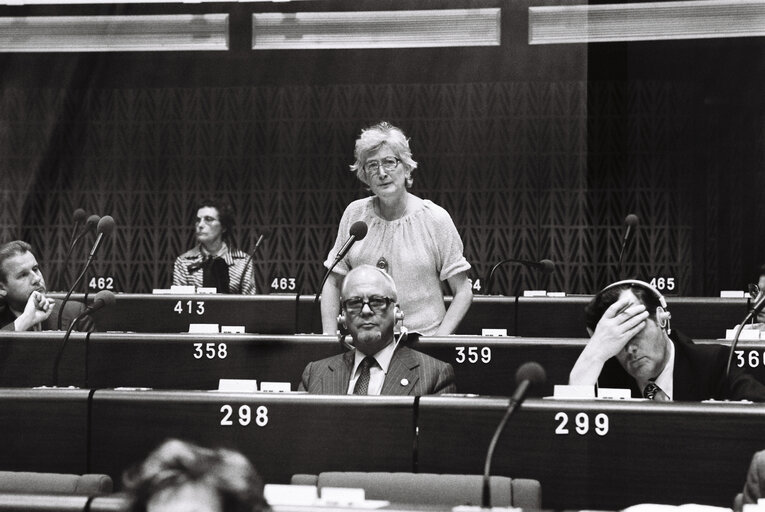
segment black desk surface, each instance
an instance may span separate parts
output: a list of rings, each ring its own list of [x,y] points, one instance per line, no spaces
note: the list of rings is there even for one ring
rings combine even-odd
[[[207,446],[227,446],[241,451],[255,464],[265,481],[272,483],[288,483],[293,473],[315,473],[331,470],[366,471],[411,471],[415,426],[413,397],[318,396],[303,394],[127,391],[101,390],[94,393],[92,407],[90,472],[110,474],[117,481],[124,470],[142,459],[166,438],[177,437]]]
[[[244,326],[247,333],[279,334],[320,332],[320,322],[313,306],[313,296],[300,296],[287,294],[246,296],[236,295],[177,295],[117,294],[117,304],[94,313],[97,331],[167,332],[171,333],[188,332],[190,323],[212,323],[222,325]],[[578,337],[586,335],[583,309],[592,296],[572,296],[563,298],[484,296],[476,295],[470,309],[457,330],[457,334],[481,335],[484,328],[504,329],[507,335],[530,337]],[[672,323],[692,338],[705,339],[723,337],[726,329],[735,326],[746,315],[748,304],[747,299],[725,299],[713,297],[667,297],[669,308],[673,315]],[[446,297],[447,305],[452,298]]]
[[[765,448],[765,405],[729,403],[704,404],[645,402],[528,400],[510,421],[498,444],[493,461],[492,474],[539,479],[542,485],[544,508],[559,509],[574,508],[619,509],[638,503],[699,503],[730,507],[736,493],[742,490],[749,462],[755,451]],[[481,473],[489,440],[508,404],[508,399],[423,397],[419,402],[418,417],[419,436],[418,449],[419,470],[423,472],[448,472]]]
[[[69,389],[0,389],[0,465],[0,469],[10,471],[28,471],[70,473],[81,474],[87,472],[87,454],[88,408],[89,390]]]

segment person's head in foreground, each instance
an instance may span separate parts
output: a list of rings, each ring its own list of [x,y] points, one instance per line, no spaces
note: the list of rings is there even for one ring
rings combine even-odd
[[[261,512],[270,509],[263,496],[264,485],[252,464],[240,453],[224,449],[209,449],[178,440],[168,440],[151,453],[145,461],[125,474],[123,480],[130,497],[129,512]]]

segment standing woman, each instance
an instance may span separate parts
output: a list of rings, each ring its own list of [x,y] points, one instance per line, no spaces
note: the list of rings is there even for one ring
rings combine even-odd
[[[340,310],[340,288],[344,277],[350,269],[363,264],[375,265],[389,273],[397,284],[400,305],[405,316],[403,324],[409,329],[428,335],[447,335],[453,333],[472,303],[472,293],[466,272],[471,267],[463,255],[463,243],[448,212],[431,201],[422,199],[408,192],[413,182],[412,174],[418,165],[412,158],[408,140],[402,131],[385,121],[363,130],[356,143],[354,155],[356,159],[350,170],[372,191],[372,196],[352,202],[346,209],[340,221],[337,239],[324,264],[328,269],[346,240],[351,224],[361,220],[368,225],[368,233],[362,241],[356,243],[330,274],[322,290],[321,304],[323,333],[334,334],[337,329],[337,316]],[[449,309],[445,308],[442,281],[447,283],[454,297]]]
[[[175,260],[173,274],[173,285],[193,285],[197,287],[215,287],[219,293],[244,294],[256,294],[252,259],[244,252],[235,248],[232,231],[234,226],[233,215],[230,206],[218,200],[209,199],[201,202],[198,207],[195,228],[197,246],[181,255]]]

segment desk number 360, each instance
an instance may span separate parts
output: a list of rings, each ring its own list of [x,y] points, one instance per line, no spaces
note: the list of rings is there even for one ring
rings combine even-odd
[[[241,405],[238,410],[238,423],[242,426],[248,426],[252,420],[252,412],[250,406],[246,405]],[[268,410],[266,406],[261,405],[256,408],[254,421],[256,425],[260,427],[265,427],[268,423]],[[231,426],[235,423],[232,419],[234,411],[231,405],[225,404],[220,408],[220,412],[224,414],[220,422],[220,426]]]
[[[578,412],[575,417],[575,430],[580,435],[584,435],[588,433],[590,429],[590,420],[588,415],[583,412]],[[603,413],[598,413],[594,419],[595,427],[594,429],[595,433],[601,436],[605,436],[608,432],[609,428],[609,420],[607,415]],[[569,419],[567,414],[563,412],[558,412],[555,416],[555,421],[559,423],[555,431],[555,435],[569,435],[568,423]]]

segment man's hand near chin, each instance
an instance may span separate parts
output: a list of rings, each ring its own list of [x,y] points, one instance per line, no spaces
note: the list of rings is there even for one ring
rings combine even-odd
[[[49,318],[53,310],[54,302],[39,291],[33,291],[29,298],[22,314],[15,320],[14,325],[16,331],[26,331]]]

